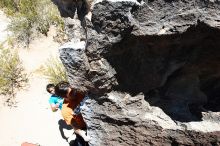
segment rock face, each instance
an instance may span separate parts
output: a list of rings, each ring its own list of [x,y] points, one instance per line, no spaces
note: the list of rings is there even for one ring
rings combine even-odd
[[[61,59],[67,70],[71,84],[78,88],[88,90],[92,93],[83,112],[85,120],[88,124],[88,132],[93,138],[90,144],[95,146],[112,145],[120,145],[125,146],[136,145],[140,146],[155,145],[209,145],[215,146],[220,145],[220,59],[220,1],[216,0],[195,0],[191,1],[161,0],[156,1],[150,0],[148,1],[103,1],[95,4],[92,17],[92,22],[87,22],[87,31],[88,39],[87,45],[82,43],[80,47],[74,44],[62,47],[60,51]],[[75,14],[73,10],[69,17]]]

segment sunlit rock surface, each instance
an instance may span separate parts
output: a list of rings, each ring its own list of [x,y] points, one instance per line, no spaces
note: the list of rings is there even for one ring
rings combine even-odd
[[[92,22],[87,21],[87,32],[88,38],[87,43],[73,41],[78,39],[85,40],[85,31],[79,26],[79,36],[72,36],[72,45],[66,46],[62,46],[60,50],[60,56],[68,72],[69,80],[75,87],[90,91],[91,95],[83,111],[84,117],[88,125],[88,133],[92,138],[90,144],[95,146],[112,145],[116,146],[120,145],[125,146],[170,145],[174,146],[181,145],[211,145],[215,146],[220,145],[220,43],[220,2],[216,0],[210,1],[195,0],[191,1],[157,0],[159,1],[151,0],[147,1],[103,1],[95,4],[92,14]],[[68,34],[73,34],[76,30],[69,29],[67,24]],[[65,17],[71,17],[75,14],[69,8],[71,15],[65,15]],[[75,44],[81,43],[81,47]],[[65,9],[60,10],[64,13]],[[70,26],[76,28],[76,25]],[[65,6],[57,4],[61,7]]]

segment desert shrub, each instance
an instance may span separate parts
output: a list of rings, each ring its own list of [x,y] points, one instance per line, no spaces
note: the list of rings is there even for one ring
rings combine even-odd
[[[16,50],[11,48],[4,48],[1,44],[0,49],[0,94],[7,96],[7,102],[9,105],[13,105],[15,102],[15,97],[18,90],[22,89],[27,85],[28,79],[27,75],[28,74],[24,73],[24,69],[21,61]]]
[[[67,74],[65,69],[62,63],[58,57],[55,57],[51,56],[46,62],[43,68],[43,72],[42,72],[45,78],[47,78],[50,83],[52,83],[56,84],[60,82],[61,81],[65,81],[69,80],[67,78]]]
[[[0,4],[0,6],[5,8],[7,13],[11,16],[11,23],[9,26],[9,30],[11,31],[18,42],[22,43],[27,46],[29,45],[31,39],[38,33],[40,33],[46,35],[49,30],[50,25],[56,25],[58,29],[64,29],[64,23],[60,15],[56,6],[49,0],[17,0],[17,2],[14,2],[14,0],[3,0]]]
[[[6,14],[11,15],[13,15],[17,10],[18,12],[18,7],[16,6],[18,6],[15,0],[0,0],[0,8],[3,8]]]
[[[13,38],[14,36],[15,40],[27,46],[29,45],[31,38],[31,34],[33,33],[32,24],[29,20],[23,17],[17,16],[12,19],[11,23],[8,27],[11,32],[13,33]]]

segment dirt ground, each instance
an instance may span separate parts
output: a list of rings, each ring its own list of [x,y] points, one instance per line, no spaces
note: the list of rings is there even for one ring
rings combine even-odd
[[[43,36],[31,42],[30,49],[25,49],[21,48],[19,51],[19,55],[24,65],[26,72],[30,74],[29,81],[29,85],[27,89],[18,92],[16,97],[17,103],[16,107],[11,108],[3,105],[2,100],[5,97],[1,97],[0,108],[0,128],[1,130],[0,135],[1,139],[0,142],[0,146],[19,146],[22,142],[38,143],[42,146],[69,146],[65,139],[63,138],[59,129],[59,123],[57,122],[63,123],[60,111],[53,113],[50,108],[48,101],[50,95],[46,92],[45,87],[48,81],[40,75],[37,71],[45,62],[50,56],[58,54],[58,50],[59,44],[53,41],[53,37],[56,33],[53,27],[50,30],[48,37]],[[9,21],[5,15],[0,10],[0,41],[2,42],[7,35],[5,29]]]

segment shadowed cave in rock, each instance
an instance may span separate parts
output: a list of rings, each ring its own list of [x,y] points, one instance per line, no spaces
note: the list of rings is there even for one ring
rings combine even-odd
[[[113,88],[118,91],[127,92],[134,96],[142,92],[145,96],[145,99],[153,106],[157,106],[159,107],[174,120],[183,122],[196,121],[200,121],[202,117],[201,112],[206,111],[211,111],[215,112],[220,111],[220,91],[220,30],[210,27],[203,23],[198,22],[198,26],[192,26],[185,32],[181,34],[177,34],[157,36],[135,36],[131,34],[127,35],[121,42],[113,45],[109,52],[103,55],[115,70],[118,83],[119,84]]]

